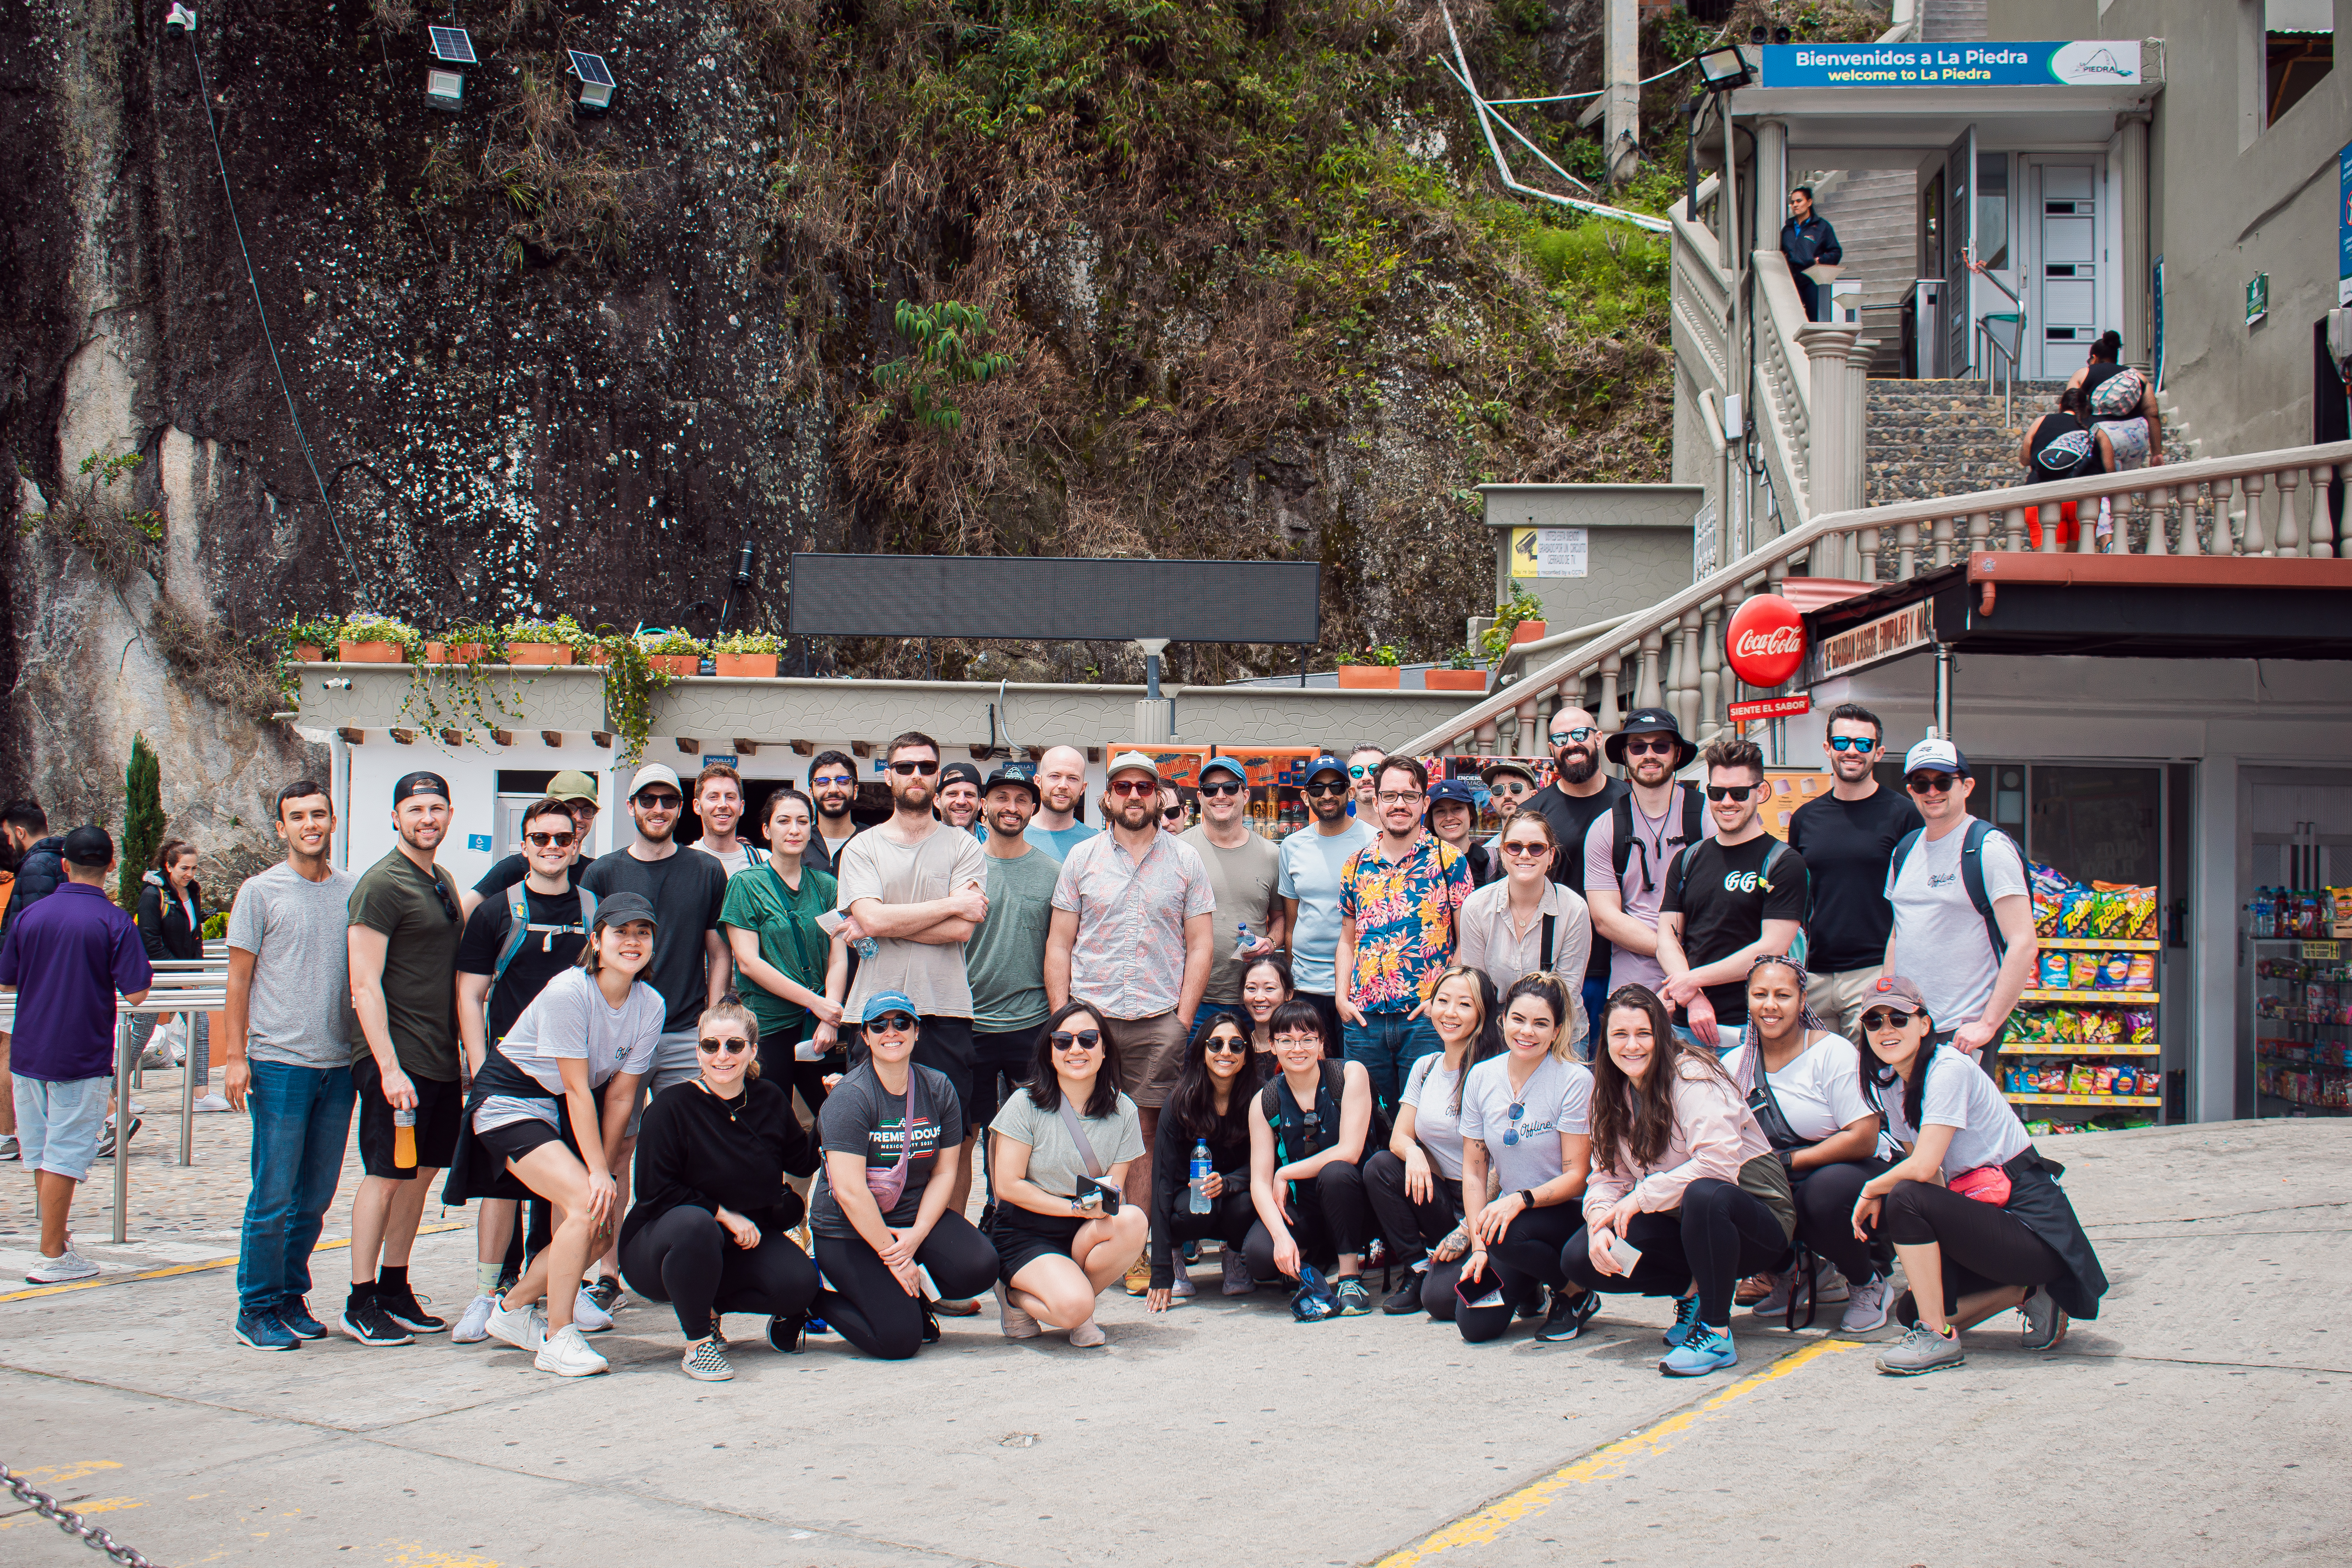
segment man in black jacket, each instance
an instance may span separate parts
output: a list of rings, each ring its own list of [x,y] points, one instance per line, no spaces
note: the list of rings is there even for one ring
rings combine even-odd
[[[7,940],[7,927],[23,907],[37,900],[55,889],[63,879],[63,837],[47,835],[47,816],[38,803],[28,798],[14,800],[0,807],[0,849],[16,869],[4,910],[0,910],[0,943]],[[12,1079],[8,1070],[10,1035],[0,1031],[0,1162],[19,1158]]]
[[[1790,216],[1780,233],[1780,245],[1809,320],[1828,321],[1829,289],[1826,284],[1819,284],[1805,275],[1805,268],[1819,265],[1837,266],[1842,263],[1843,250],[1831,225],[1814,212],[1812,188],[1801,185],[1792,190],[1789,201]]]

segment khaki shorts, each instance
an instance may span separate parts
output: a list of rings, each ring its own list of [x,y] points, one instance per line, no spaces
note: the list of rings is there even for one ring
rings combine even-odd
[[[1875,982],[1881,977],[1883,966],[1809,975],[1805,1002],[1828,1027],[1859,1046],[1863,1043],[1858,1021]]]
[[[1141,1109],[1156,1109],[1164,1105],[1171,1093],[1183,1059],[1187,1035],[1173,1010],[1147,1018],[1128,1021],[1097,1015],[1118,1053],[1120,1088]]]

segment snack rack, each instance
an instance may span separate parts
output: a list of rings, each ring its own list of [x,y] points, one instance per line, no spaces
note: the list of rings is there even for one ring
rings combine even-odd
[[[2254,1009],[2258,1114],[2352,1115],[2352,965],[2344,962],[2340,942],[2258,936],[2252,939],[2255,961]],[[2284,1101],[2282,1108],[2263,1101]]]
[[[2159,949],[2155,888],[2084,888],[2043,865],[2031,868],[2041,970],[2037,984],[2024,991],[1998,1052],[1997,1078],[2021,1116],[2051,1122],[2051,1131],[2074,1131],[2092,1117],[2119,1111],[2135,1125],[2158,1120],[2163,1106],[2161,1053],[2157,1025],[2161,995],[2155,981]]]

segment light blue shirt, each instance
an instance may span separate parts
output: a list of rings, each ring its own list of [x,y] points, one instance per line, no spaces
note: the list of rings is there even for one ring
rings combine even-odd
[[[1301,991],[1328,995],[1336,993],[1335,961],[1340,928],[1339,904],[1341,874],[1349,859],[1375,839],[1370,827],[1362,822],[1350,822],[1343,833],[1326,836],[1313,823],[1281,840],[1276,891],[1280,897],[1298,901],[1297,920],[1288,937],[1295,984]]]
[[[1046,830],[1033,822],[1024,831],[1024,837],[1029,842],[1051,855],[1058,861],[1066,861],[1071,851],[1079,844],[1101,832],[1099,827],[1077,821],[1068,829]]]

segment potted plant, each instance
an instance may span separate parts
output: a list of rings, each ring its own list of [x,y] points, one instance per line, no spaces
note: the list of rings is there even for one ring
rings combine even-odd
[[[281,628],[281,637],[287,647],[287,657],[291,662],[307,663],[325,662],[327,657],[325,649],[340,642],[341,619],[331,616],[316,621],[307,621],[298,616]]]
[[[722,677],[774,678],[783,641],[772,634],[761,631],[740,631],[727,634],[712,645],[716,674]]]
[[[510,665],[562,666],[574,663],[575,650],[583,634],[568,615],[551,621],[525,619],[509,623],[504,629],[507,658]]]
[[[636,633],[636,640],[655,670],[675,677],[689,677],[698,674],[701,660],[709,651],[706,645],[682,631],[659,628],[646,628]]]
[[[1389,645],[1370,645],[1359,655],[1357,662],[1338,665],[1338,684],[1342,689],[1395,689],[1401,686],[1399,650]]]
[[[343,663],[407,663],[422,640],[415,627],[394,617],[362,615],[344,619],[338,630],[338,658]]]
[[[424,661],[427,664],[479,664],[488,658],[492,646],[499,640],[496,629],[486,623],[464,622],[448,628],[441,640],[427,640],[424,645]]]
[[[1516,644],[1538,640],[1548,633],[1541,601],[1515,583],[1509,601],[1497,605],[1493,624],[1482,636],[1481,642],[1491,659],[1499,659],[1506,650]]]
[[[1445,668],[1430,668],[1423,674],[1424,689],[1483,693],[1486,688],[1486,673],[1480,666],[1475,651],[1465,647],[1454,650]]]

